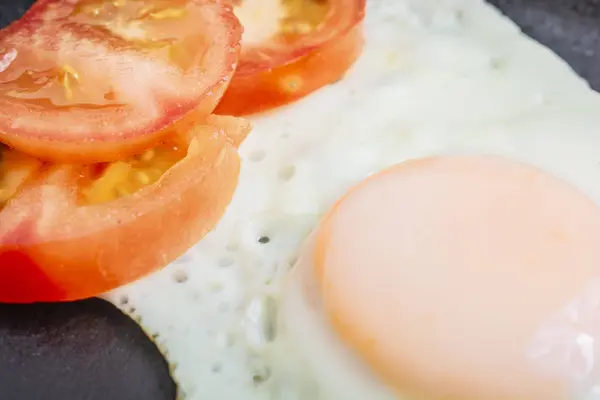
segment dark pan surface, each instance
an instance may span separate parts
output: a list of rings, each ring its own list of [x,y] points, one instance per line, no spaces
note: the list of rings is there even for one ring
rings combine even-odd
[[[169,376],[167,366],[157,349],[134,322],[107,303],[97,300],[69,304],[25,306],[0,305],[0,400],[175,400],[175,387]],[[523,28],[525,33],[552,49],[571,64],[575,71],[588,80],[595,89],[600,90],[600,0],[489,0]],[[0,0],[0,25],[4,26],[21,15],[33,0]]]
[[[587,80],[594,89],[600,91],[600,0],[489,0],[520,26],[525,33],[551,49],[568,62],[576,72]]]
[[[0,305],[0,399],[5,400],[174,400],[176,390],[169,376],[168,366],[154,345],[135,322],[108,303],[96,299],[82,302],[54,305],[16,306]]]

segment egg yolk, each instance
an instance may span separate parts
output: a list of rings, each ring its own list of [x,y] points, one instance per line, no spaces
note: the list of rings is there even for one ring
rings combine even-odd
[[[509,400],[570,399],[571,383],[564,376],[550,375],[529,355],[528,350],[537,331],[600,273],[600,209],[583,194],[563,181],[536,168],[499,157],[475,156],[440,156],[406,162],[368,179],[349,192],[326,216],[315,235],[314,275],[326,315],[338,337],[385,382],[410,399]]]

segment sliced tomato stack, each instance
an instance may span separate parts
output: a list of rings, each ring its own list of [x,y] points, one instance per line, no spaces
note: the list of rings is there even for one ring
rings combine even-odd
[[[0,141],[6,145],[0,149],[0,302],[60,301],[90,297],[132,281],[170,263],[215,226],[231,199],[238,180],[240,163],[236,148],[249,131],[249,123],[235,118],[210,116],[236,68],[242,29],[230,6],[211,0],[97,1],[39,0],[24,17],[0,33]]]
[[[67,301],[95,296],[137,279],[167,265],[213,229],[226,210],[237,185],[240,163],[237,149],[251,129],[249,123],[234,116],[216,116],[212,112],[239,115],[261,111],[295,100],[339,78],[358,56],[362,40],[358,24],[362,18],[365,0],[335,0],[319,5],[313,0],[277,0],[277,9],[285,10],[283,30],[259,45],[240,45],[243,28],[235,14],[241,5],[225,0],[39,0],[22,18],[0,32],[0,302]],[[292,85],[295,90],[285,90],[284,80]],[[249,32],[256,26],[246,24]],[[334,58],[336,62],[323,69]]]
[[[232,82],[216,110],[217,114],[232,115],[245,115],[257,113],[290,103],[303,97],[330,83],[340,80],[360,55],[363,45],[362,22],[365,12],[365,0],[234,0],[235,11],[245,28],[240,61]]]

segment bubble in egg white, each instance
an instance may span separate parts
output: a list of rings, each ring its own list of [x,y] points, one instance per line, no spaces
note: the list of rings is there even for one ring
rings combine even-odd
[[[188,272],[182,269],[177,269],[179,270],[174,271],[173,275],[173,279],[178,283],[185,283],[188,279]]]
[[[119,306],[126,306],[129,302],[129,297],[125,294],[124,294],[119,297],[118,302]]]
[[[248,159],[253,162],[258,162],[262,161],[265,157],[266,155],[264,151],[260,150],[257,150],[250,153]]]
[[[226,213],[216,229],[172,265],[140,281],[109,293],[106,298],[137,320],[157,344],[172,366],[181,397],[191,400],[339,400],[353,390],[353,379],[344,379],[343,363],[333,363],[342,370],[330,371],[322,367],[317,374],[308,362],[292,366],[298,346],[273,326],[273,318],[283,318],[279,305],[281,283],[297,260],[301,245],[326,210],[352,186],[377,171],[410,158],[449,152],[480,152],[510,156],[539,166],[569,180],[600,203],[600,185],[591,186],[590,182],[600,182],[597,128],[600,124],[600,99],[567,65],[545,48],[522,35],[515,26],[481,0],[368,0],[365,24],[366,45],[362,57],[343,79],[296,103],[252,120],[256,127],[240,148],[243,163],[237,191]],[[306,356],[316,362],[336,354],[311,351],[311,346],[303,346]],[[321,341],[317,333],[305,339],[307,343]],[[371,377],[366,377],[359,387],[368,387]],[[342,389],[331,383],[347,381]]]
[[[280,180],[284,181],[288,181],[292,179],[294,176],[296,171],[295,170],[295,166],[291,165],[289,165],[281,168],[280,168],[279,172],[279,176]]]
[[[218,262],[219,267],[225,268],[230,267],[235,263],[235,259],[231,257],[227,256],[226,256],[219,259]]]

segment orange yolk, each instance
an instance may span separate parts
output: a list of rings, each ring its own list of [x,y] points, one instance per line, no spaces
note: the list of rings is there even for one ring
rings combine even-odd
[[[472,156],[441,156],[403,163],[360,184],[339,201],[326,217],[315,236],[314,272],[325,312],[339,338],[380,377],[400,393],[412,399],[513,400],[569,399],[572,381],[547,374],[527,353],[537,330],[583,290],[585,285],[600,274],[600,209],[587,197],[566,183],[538,169],[498,157]]]

